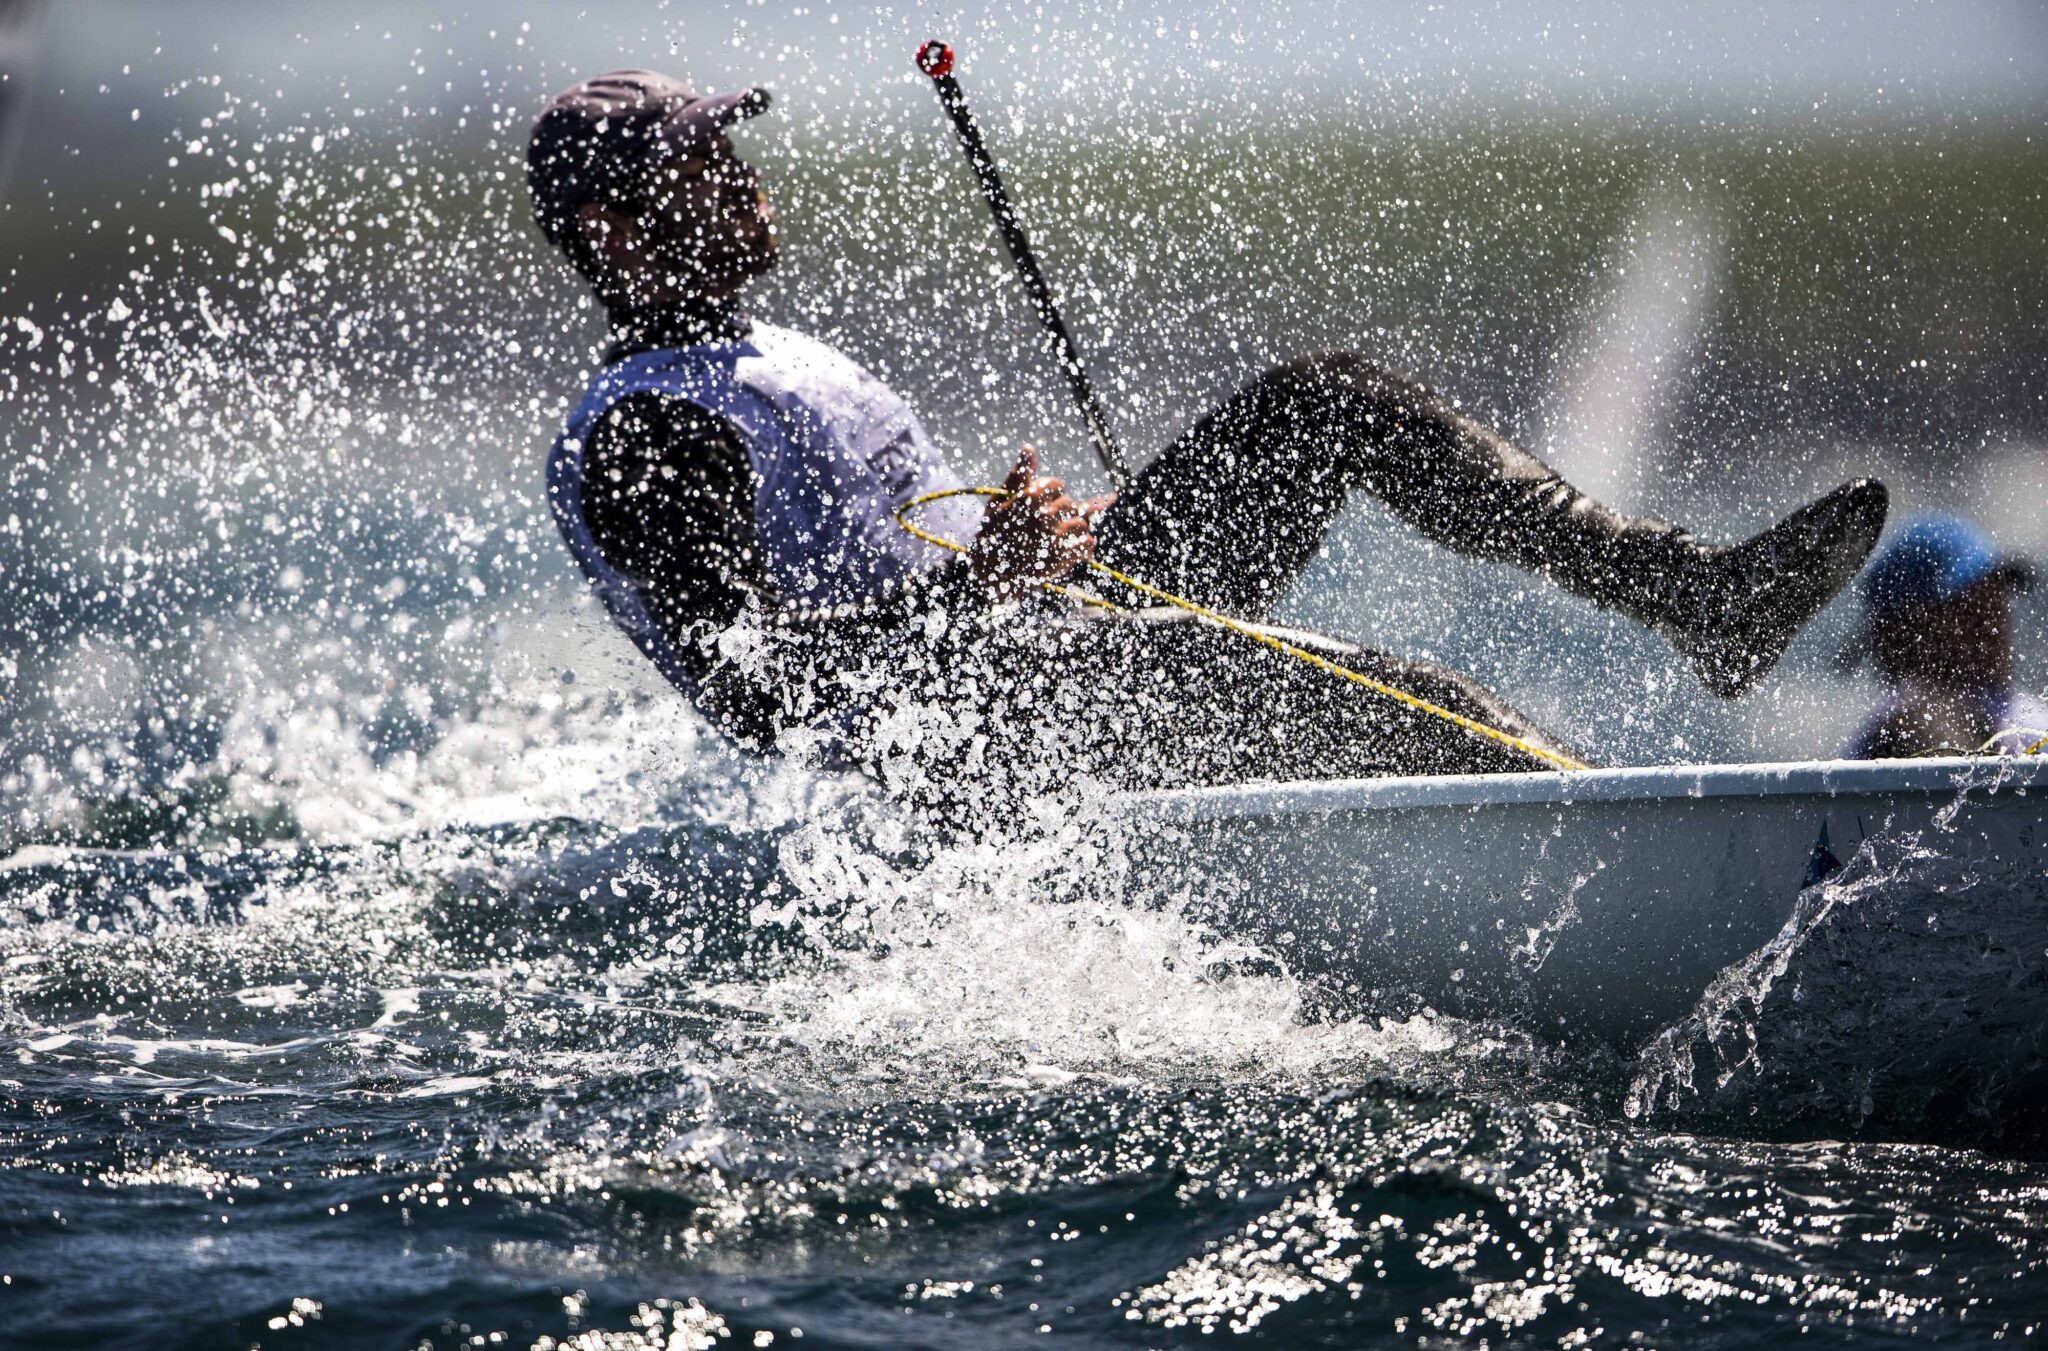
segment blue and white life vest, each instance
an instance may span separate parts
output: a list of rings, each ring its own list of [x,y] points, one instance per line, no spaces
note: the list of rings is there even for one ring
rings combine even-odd
[[[864,600],[945,560],[946,554],[899,529],[894,512],[917,495],[962,486],[907,405],[882,382],[835,349],[791,330],[756,323],[747,339],[634,354],[598,372],[551,450],[546,478],[554,516],[569,548],[613,618],[674,685],[694,694],[684,663],[652,620],[634,582],[604,561],[585,520],[582,502],[582,448],[599,418],[618,401],[649,391],[688,401],[733,426],[745,446],[755,483],[754,522],[771,581],[784,604],[829,605]],[[945,538],[966,542],[978,528],[981,507],[973,498],[935,503],[919,512],[919,524]]]

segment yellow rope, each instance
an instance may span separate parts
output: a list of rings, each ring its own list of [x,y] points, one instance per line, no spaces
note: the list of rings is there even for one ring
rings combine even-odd
[[[1939,746],[1915,752],[1904,758],[1930,758],[1953,757],[1971,758],[1992,756],[2005,757],[2008,753],[1997,750],[1998,744],[2007,738],[2031,735],[2040,731],[2037,727],[2013,726],[2000,729],[1974,748],[1959,746]],[[2033,756],[2048,744],[2048,736],[2042,736],[2016,753],[2021,757]]]
[[[1418,712],[1446,721],[1469,733],[1516,749],[1565,771],[1591,768],[1576,760],[1420,698],[1258,630],[1210,608],[1163,591],[1092,560],[1086,564],[1090,571],[1107,577],[1143,595],[1189,613],[1268,648],[1296,658]],[[1000,498],[1010,495],[1000,488],[966,487],[923,494],[904,504],[895,514],[897,524],[914,538],[960,555],[969,552],[964,545],[923,530],[905,518],[910,511],[936,501],[961,496]],[[1122,606],[1058,584],[1042,583],[1044,590],[1115,612],[1125,612]]]
[[[1995,734],[1976,753],[1983,754],[1991,746],[2010,732],[2024,733],[2040,730],[2036,728],[2015,728]],[[2031,756],[2041,751],[2044,746],[2048,746],[2048,736],[2043,736],[2023,748],[2020,754],[2024,756]]]

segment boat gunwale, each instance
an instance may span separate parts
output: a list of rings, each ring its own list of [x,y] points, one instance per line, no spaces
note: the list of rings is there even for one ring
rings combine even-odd
[[[1357,778],[1159,790],[1119,796],[1113,809],[1117,815],[1181,822],[1252,817],[1438,807],[1555,806],[1676,799],[1925,796],[1963,791],[2048,787],[2048,756],[2019,757],[1933,757],[1901,760],[1773,762],[1634,767],[1507,774]]]

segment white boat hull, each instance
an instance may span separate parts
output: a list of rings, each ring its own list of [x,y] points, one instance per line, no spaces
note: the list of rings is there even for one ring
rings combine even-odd
[[[1872,835],[1916,832],[1941,853],[2009,865],[2048,866],[2048,757],[1999,761],[1946,759],[1620,769],[1572,773],[1338,781],[1143,794],[1125,805],[1139,894],[1186,898],[1222,931],[1252,940],[1302,974],[1363,1005],[1401,991],[1446,1012],[1511,1020],[1558,1039],[1631,1049],[1691,1010],[1714,975],[1769,942],[1785,923],[1802,888],[1832,871]]]

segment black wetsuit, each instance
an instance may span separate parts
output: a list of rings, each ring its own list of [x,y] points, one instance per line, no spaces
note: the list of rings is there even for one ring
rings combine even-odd
[[[704,710],[743,744],[772,749],[795,722],[851,728],[847,749],[870,767],[897,754],[959,762],[1046,759],[1023,742],[1063,741],[1062,763],[1132,786],[1354,775],[1540,768],[1541,763],[1176,612],[1110,620],[1045,597],[993,612],[957,558],[865,604],[807,611],[779,605],[753,525],[754,478],[737,431],[686,401],[646,392],[617,402],[585,441],[583,479],[584,517],[607,562],[633,579],[695,678]],[[1274,368],[1205,416],[1146,467],[1098,524],[1098,558],[1159,586],[1249,621],[1263,621],[1314,554],[1353,487],[1372,491],[1430,538],[1470,555],[1504,558],[1496,532],[1530,510],[1548,471],[1420,385],[1349,354],[1332,353]],[[1312,635],[1297,635],[1354,668],[1462,713],[1556,746],[1524,717],[1460,674]],[[608,357],[745,336],[745,319],[705,308],[620,318]],[[718,639],[738,622],[768,635],[747,663],[731,661]]]

